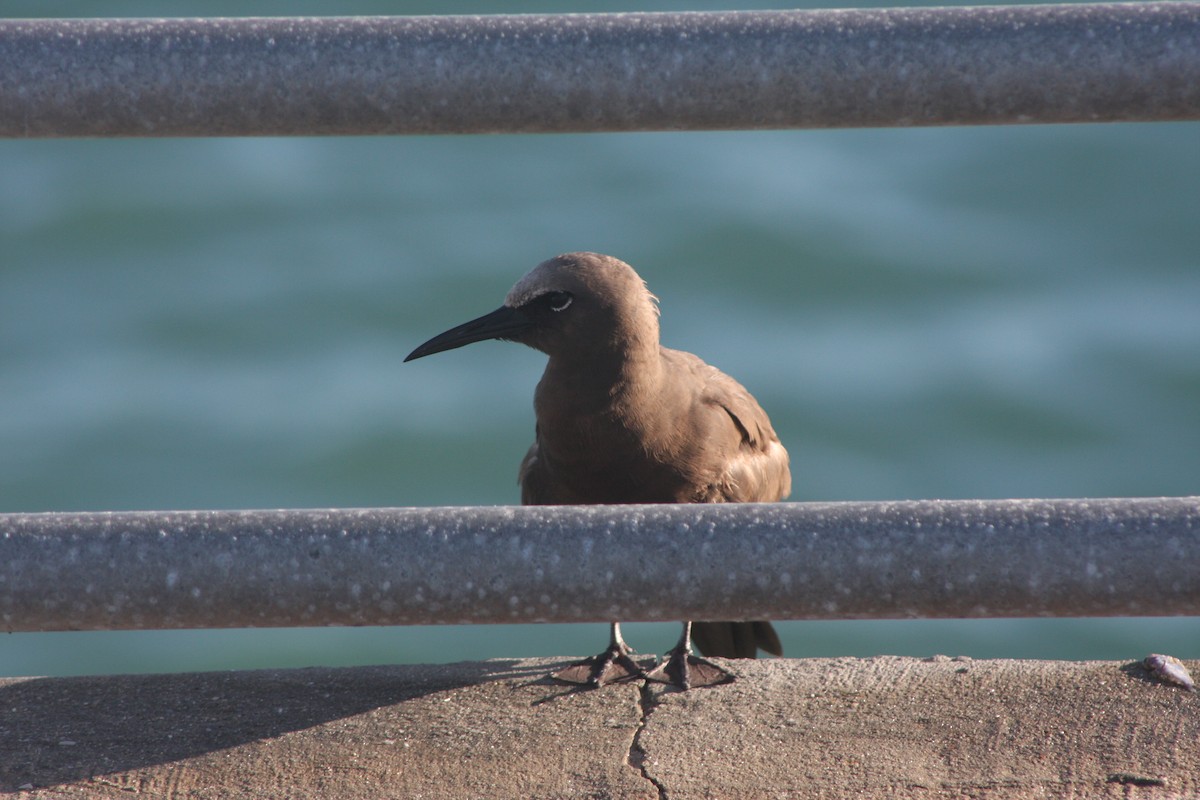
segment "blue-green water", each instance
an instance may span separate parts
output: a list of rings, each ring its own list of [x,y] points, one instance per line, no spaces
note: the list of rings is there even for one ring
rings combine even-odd
[[[402,356],[428,336],[497,306],[510,284],[537,261],[564,250],[599,249],[634,263],[661,299],[665,343],[693,351],[739,378],[763,403],[792,454],[796,500],[1195,494],[1200,487],[1200,124],[854,131],[256,140],[0,141],[0,511],[493,504],[517,502],[516,466],[533,434],[531,397],[544,357],[514,345],[486,343],[402,366]],[[0,675],[403,662],[593,652],[605,638],[602,626],[503,627],[33,634],[0,636]],[[1122,620],[788,623],[780,626],[790,656],[963,653],[979,657],[1134,658],[1153,650],[1200,657],[1200,621]],[[174,4],[171,14],[555,11],[548,3]],[[54,14],[162,14],[156,2],[55,3]],[[629,637],[641,650],[662,652],[676,636],[673,625],[633,625]],[[2,15],[46,15],[44,4],[9,2]]]

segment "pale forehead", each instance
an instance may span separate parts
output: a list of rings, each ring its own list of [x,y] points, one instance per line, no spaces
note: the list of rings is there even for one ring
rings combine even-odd
[[[622,302],[639,302],[638,298],[646,297],[653,301],[641,279],[630,266],[613,257],[591,252],[579,252],[559,255],[534,267],[513,286],[505,300],[505,306],[516,308],[547,292],[568,292],[593,296],[607,304]]]
[[[544,262],[533,268],[514,285],[505,298],[504,305],[514,308],[522,306],[533,298],[555,288],[552,284],[559,271],[552,269]]]

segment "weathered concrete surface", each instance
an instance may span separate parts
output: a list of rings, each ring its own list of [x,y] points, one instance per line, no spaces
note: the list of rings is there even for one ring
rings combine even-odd
[[[1200,794],[1200,696],[1151,681],[1137,664],[881,658],[727,662],[741,676],[733,685],[683,694],[633,684],[579,692],[541,679],[555,661],[511,660],[445,665],[48,679],[0,680],[0,790],[28,798],[161,796],[184,797],[437,797],[804,798],[827,797],[1179,797]]]

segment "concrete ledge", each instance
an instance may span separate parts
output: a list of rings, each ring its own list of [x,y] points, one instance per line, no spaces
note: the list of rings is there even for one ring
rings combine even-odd
[[[728,662],[740,679],[730,686],[681,694],[633,684],[580,692],[542,680],[556,660],[510,660],[444,665],[71,678],[28,678],[0,680],[0,790],[24,797],[125,797],[139,793],[178,797],[514,797],[729,798],[748,797],[1179,797],[1200,794],[1200,696],[1152,681],[1137,663],[996,661],[880,657]]]

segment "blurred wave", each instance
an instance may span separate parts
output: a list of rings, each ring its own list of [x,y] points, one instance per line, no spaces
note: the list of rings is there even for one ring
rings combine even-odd
[[[344,139],[0,141],[0,511],[351,506],[516,503],[516,466],[532,435],[531,395],[544,359],[532,351],[492,342],[401,367],[402,356],[429,335],[497,306],[510,284],[537,261],[567,249],[610,251],[635,265],[662,301],[664,339],[733,373],[761,399],[793,456],[796,500],[956,497],[1177,495],[1197,493],[1200,474],[1200,125],[1183,123],[958,129]],[[603,636],[591,626],[11,635],[0,641],[0,675],[437,660],[592,651]],[[1138,657],[1151,647],[1186,657],[1200,656],[1195,620],[791,623],[783,628],[789,654],[951,653],[1067,658]],[[361,4],[289,4],[289,14],[554,10],[545,4]],[[3,16],[96,14],[96,4],[11,2]],[[171,14],[277,13],[274,4],[180,4]],[[106,15],[158,15],[157,3],[105,2]],[[675,632],[647,625],[644,635],[667,646]]]

